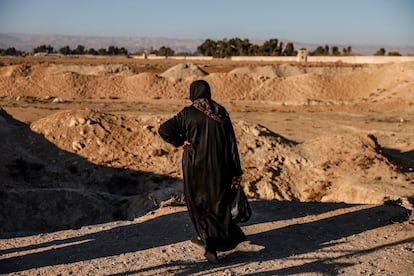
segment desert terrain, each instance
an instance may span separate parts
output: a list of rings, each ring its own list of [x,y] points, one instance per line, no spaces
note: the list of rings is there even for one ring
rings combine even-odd
[[[0,57],[0,273],[11,275],[335,275],[410,275],[414,264],[414,114],[414,63],[367,64],[239,62],[218,59],[209,61],[187,60],[150,60],[121,57],[105,58],[44,56],[19,58]],[[191,103],[188,98],[190,82],[204,78],[211,84],[213,99],[226,107],[235,128],[243,170],[243,187],[250,200],[253,213],[251,220],[241,225],[249,239],[234,250],[218,253],[223,263],[215,266],[206,262],[202,250],[189,241],[194,234],[182,194],[181,151],[162,141],[157,132],[159,125]]]

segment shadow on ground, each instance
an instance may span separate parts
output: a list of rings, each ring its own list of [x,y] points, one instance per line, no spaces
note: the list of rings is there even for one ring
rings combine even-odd
[[[30,126],[15,119],[7,113],[4,109],[0,108],[0,150],[1,154],[0,163],[0,237],[26,236],[29,232],[34,233],[39,232],[44,233],[58,230],[78,228],[82,226],[119,220],[131,220],[144,214],[155,207],[162,200],[168,199],[169,195],[157,192],[161,182],[166,193],[182,186],[182,180],[148,172],[131,170],[127,168],[114,168],[95,164],[76,154],[62,150],[39,134],[32,131]],[[156,193],[167,198],[157,198],[152,195]]]
[[[178,180],[150,173],[110,168],[94,164],[75,154],[61,150],[42,136],[31,131],[28,126],[11,118],[7,113],[0,109],[0,149],[2,156],[0,163],[0,175],[2,182],[0,189],[0,213],[1,237],[30,236],[30,231],[49,232],[64,229],[71,229],[99,223],[133,219],[154,206],[145,193],[152,188],[144,185],[161,181],[172,184]],[[367,207],[355,210],[355,205],[340,203],[311,203],[268,201],[252,201],[253,218],[243,226],[249,227],[264,223],[285,221],[327,213],[326,217],[313,221],[284,223],[281,227],[260,231],[248,237],[251,243],[263,247],[258,251],[236,251],[226,255],[225,262],[217,268],[204,262],[194,261],[174,261],[162,265],[148,266],[140,270],[120,272],[120,275],[148,273],[160,270],[178,275],[188,275],[193,273],[240,266],[253,262],[264,262],[315,251],[333,246],[337,240],[370,230],[382,227],[394,222],[402,222],[408,218],[410,212],[402,207],[385,205]],[[16,248],[0,250],[0,273],[11,273],[57,265],[67,264],[145,250],[189,240],[192,235],[192,231],[183,231],[183,225],[192,225],[186,212],[179,211],[150,219],[140,223],[134,222],[125,223],[106,230],[99,230],[99,225],[90,226],[98,232]],[[352,264],[336,262],[334,258],[327,258],[322,260],[291,267],[269,271],[268,275],[313,272],[335,274],[341,268]],[[364,254],[371,250],[379,250],[380,247],[344,253],[350,255]],[[4,258],[4,254],[16,254],[20,256]],[[413,242],[412,238],[397,243]],[[328,215],[333,211],[339,211],[334,215]]]
[[[401,172],[408,173],[414,173],[414,150],[403,152],[400,151],[400,150],[388,148],[383,148],[384,155],[388,158],[388,160],[397,166]]]
[[[258,261],[262,262],[286,258],[290,256],[314,251],[333,246],[337,240],[393,223],[405,221],[409,215],[409,211],[399,206],[372,206],[357,210],[349,209],[355,205],[328,203],[310,203],[267,201],[256,201],[251,203],[254,211],[252,219],[244,225],[248,227],[263,223],[283,221],[340,210],[341,214],[329,216],[319,220],[302,223],[292,223],[286,226],[250,235],[248,239],[252,244],[260,245],[263,249],[256,252],[236,251],[226,256],[223,265],[219,267],[235,267]],[[0,260],[0,266],[3,272],[9,273],[44,267],[90,260],[144,250],[157,247],[170,245],[190,239],[192,235],[192,231],[183,231],[183,225],[191,225],[190,219],[181,206],[181,211],[157,217],[147,221],[119,226],[111,229],[73,238],[53,241],[21,248],[16,248],[0,251],[1,254],[26,251],[34,249],[44,249],[43,251]],[[141,270],[123,272],[118,275],[139,274],[159,270],[178,275],[187,275],[198,272],[214,270],[218,268],[203,262],[173,261],[163,265],[149,266]],[[339,268],[350,264],[335,262],[335,259],[325,259],[320,261],[306,264],[296,267],[292,267],[271,271],[268,275],[312,272],[336,273]],[[364,254],[366,250],[359,250],[345,254]],[[377,250],[376,247],[369,250]],[[56,247],[51,250],[50,246]]]

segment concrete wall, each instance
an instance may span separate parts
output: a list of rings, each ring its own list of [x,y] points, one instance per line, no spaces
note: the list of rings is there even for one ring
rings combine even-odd
[[[307,56],[307,62],[339,62],[357,64],[376,64],[387,63],[410,62],[414,62],[414,56]],[[296,62],[300,59],[294,55],[294,57],[266,56],[250,56],[246,57],[240,56],[231,57],[231,60],[236,61],[256,61],[279,62]]]
[[[193,60],[213,60],[213,57],[209,56],[170,56],[172,57],[168,57],[168,59],[176,59]]]
[[[277,56],[234,56],[230,58],[233,61],[256,61],[273,62],[277,61],[290,62],[294,62],[298,61],[298,58],[295,56],[285,56],[281,57]]]
[[[378,64],[387,63],[410,62],[414,62],[414,56],[306,56],[307,62],[325,62],[330,63],[339,62],[355,64]],[[261,62],[259,61],[268,62],[300,62],[301,58],[300,56],[234,56],[229,59],[234,61]],[[164,59],[179,60],[219,60],[210,56],[170,56],[170,57],[150,55],[147,56],[143,55],[137,56],[131,56],[132,58],[137,59],[143,59],[160,60]]]
[[[168,56],[170,57],[151,55],[146,56],[144,55],[131,55],[132,58],[137,59],[141,59],[158,60],[162,59],[181,60],[212,60],[213,58],[214,57],[208,56]]]
[[[339,56],[335,57],[336,56],[307,56],[308,62],[339,62],[359,64],[374,64],[389,63],[410,62],[414,61],[414,56],[342,56],[344,57]]]

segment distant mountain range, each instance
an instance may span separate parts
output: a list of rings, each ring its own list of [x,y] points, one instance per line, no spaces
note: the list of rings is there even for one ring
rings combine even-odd
[[[155,37],[136,37],[116,36],[112,37],[94,36],[79,36],[39,34],[0,33],[0,48],[5,49],[13,47],[18,50],[30,52],[35,48],[41,45],[50,45],[56,50],[68,45],[72,49],[80,45],[97,50],[101,48],[107,49],[109,46],[124,47],[131,53],[137,52],[143,50],[158,49],[163,46],[172,48],[177,53],[192,53],[196,51],[197,47],[203,43],[205,39],[197,39],[189,40]],[[336,46],[341,50],[351,45],[353,53],[364,55],[373,55],[378,49],[383,48],[388,52],[398,52],[403,55],[414,55],[414,46],[364,45],[352,45],[328,44],[331,47]],[[286,44],[288,42],[293,42],[295,49],[305,48],[309,51],[313,51],[319,46],[323,46],[327,43],[313,44],[297,42],[282,39],[278,39]],[[250,42],[261,46],[265,40],[250,40]]]
[[[124,47],[130,52],[135,52],[143,50],[158,49],[163,46],[172,48],[177,53],[181,53],[183,52],[190,53],[194,52],[199,45],[203,43],[203,40],[184,40],[164,38],[136,37],[124,37],[126,36],[114,37],[86,36],[51,35],[10,33],[4,34],[0,33],[0,48],[7,49],[5,48],[14,47],[18,50],[26,51],[30,52],[35,48],[41,45],[51,45],[56,50],[68,45],[71,49],[75,49],[79,45],[84,45],[87,49],[92,48],[96,50],[103,48],[107,49],[109,46]]]

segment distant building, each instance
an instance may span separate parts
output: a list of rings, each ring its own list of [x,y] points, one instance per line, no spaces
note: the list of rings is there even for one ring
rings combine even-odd
[[[307,53],[306,49],[302,49],[298,50],[297,55],[297,59],[298,57],[297,61],[300,62],[307,62]]]

